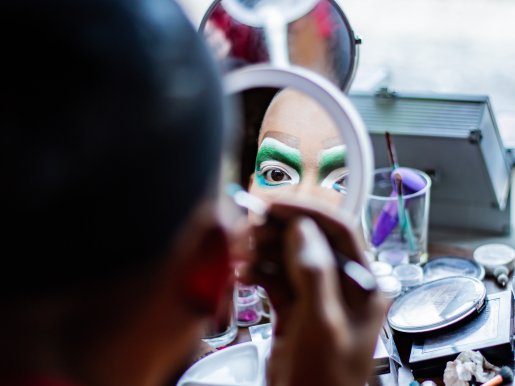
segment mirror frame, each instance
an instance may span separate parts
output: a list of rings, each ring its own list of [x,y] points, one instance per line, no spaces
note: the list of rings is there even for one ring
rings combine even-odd
[[[339,128],[348,149],[348,164],[351,172],[349,189],[340,207],[344,219],[348,219],[352,226],[360,225],[362,210],[372,187],[373,163],[371,141],[362,119],[348,98],[331,82],[322,76],[301,67],[278,68],[267,64],[258,64],[249,66],[230,72],[224,76],[224,86],[226,94],[230,96],[255,88],[293,88],[310,96],[323,106]],[[357,179],[353,179],[353,175],[361,176]],[[342,130],[342,126],[347,128],[350,130]]]

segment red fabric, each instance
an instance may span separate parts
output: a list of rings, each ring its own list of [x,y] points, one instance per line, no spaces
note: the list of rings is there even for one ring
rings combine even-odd
[[[249,63],[254,63],[266,61],[267,57],[263,51],[262,43],[261,41],[263,37],[260,31],[257,29],[240,23],[231,17],[220,4],[214,9],[209,20],[214,23],[215,26],[225,33],[228,40],[232,43],[231,50],[231,55],[234,57],[243,59]]]
[[[328,39],[332,35],[333,29],[333,23],[331,19],[331,9],[332,5],[327,1],[320,1],[313,10],[314,17],[317,22],[318,28],[320,34],[323,38]]]

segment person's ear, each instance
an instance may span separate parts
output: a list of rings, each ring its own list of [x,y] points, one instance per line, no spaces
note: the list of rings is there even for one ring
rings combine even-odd
[[[228,286],[232,285],[231,280],[229,237],[225,229],[220,224],[215,224],[207,227],[194,236],[199,240],[195,245],[187,264],[187,268],[181,278],[184,297],[187,302],[187,306],[193,308],[194,312],[202,314],[214,314],[219,308],[227,292]]]

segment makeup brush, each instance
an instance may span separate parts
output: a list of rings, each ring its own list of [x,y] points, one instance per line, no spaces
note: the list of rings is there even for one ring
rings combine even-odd
[[[487,382],[482,384],[482,386],[496,386],[509,383],[510,385],[513,381],[513,371],[507,366],[503,366],[500,371],[498,375],[497,375]]]
[[[385,137],[386,139],[388,156],[391,168],[392,168],[392,174],[391,181],[393,186],[395,186],[395,180],[394,182],[393,171],[401,174],[403,181],[403,187],[406,194],[411,194],[419,191],[425,187],[426,183],[424,179],[421,176],[410,169],[399,166],[395,147],[392,138],[391,134],[389,132],[385,132]]]
[[[386,131],[388,132],[385,132],[385,136],[387,144],[388,155],[391,167],[392,167],[392,171],[393,171],[399,167],[399,165],[397,159],[395,148],[394,148],[390,132]]]
[[[413,252],[415,249],[414,236],[408,211],[405,205],[403,191],[403,181],[402,177],[399,173],[395,172],[394,177],[396,184],[397,190],[398,206],[398,210],[401,233],[401,238],[403,238],[405,231],[407,234],[409,249]]]
[[[404,219],[406,210],[400,211],[401,205],[391,201],[386,203],[379,216],[372,232],[371,242],[376,247],[380,246],[394,230],[398,223],[401,223],[401,238],[403,236],[404,231],[412,230],[410,219]],[[426,186],[426,181],[418,174],[411,169],[399,167],[395,149],[390,132],[385,132],[389,159],[392,170],[390,178],[393,189],[390,197],[397,195],[398,199],[403,197],[397,193],[399,188],[395,179],[396,174],[400,175],[401,179],[401,190],[406,194],[412,194],[421,190]],[[413,233],[411,232],[411,245],[410,249],[414,250]],[[409,229],[405,227],[407,222],[410,224]],[[406,207],[403,203],[402,207]]]
[[[369,293],[374,292],[377,288],[377,284],[375,278],[371,272],[360,264],[333,250],[333,252],[338,269],[353,281],[365,292]],[[269,218],[265,203],[259,198],[245,191],[242,187],[237,184],[229,184],[227,188],[227,192],[234,200],[237,205],[257,215],[259,224],[264,224]],[[269,275],[274,275],[278,273],[279,269],[276,263],[267,260],[264,272]]]

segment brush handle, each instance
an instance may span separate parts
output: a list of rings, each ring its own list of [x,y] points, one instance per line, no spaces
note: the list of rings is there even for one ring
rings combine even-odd
[[[426,182],[422,177],[411,169],[402,167],[396,167],[392,172],[390,177],[393,189],[396,190],[395,173],[401,174],[402,180],[402,186],[404,194],[407,195],[415,193],[425,188]]]
[[[495,386],[503,384],[503,379],[501,375],[497,375],[491,379],[485,383],[484,383],[480,386]]]
[[[399,221],[398,212],[398,207],[396,201],[388,201],[384,206],[379,216],[375,226],[373,230],[371,243],[376,247],[382,244],[385,240],[391,233],[396,227]],[[391,197],[397,196],[393,192],[390,196]]]

